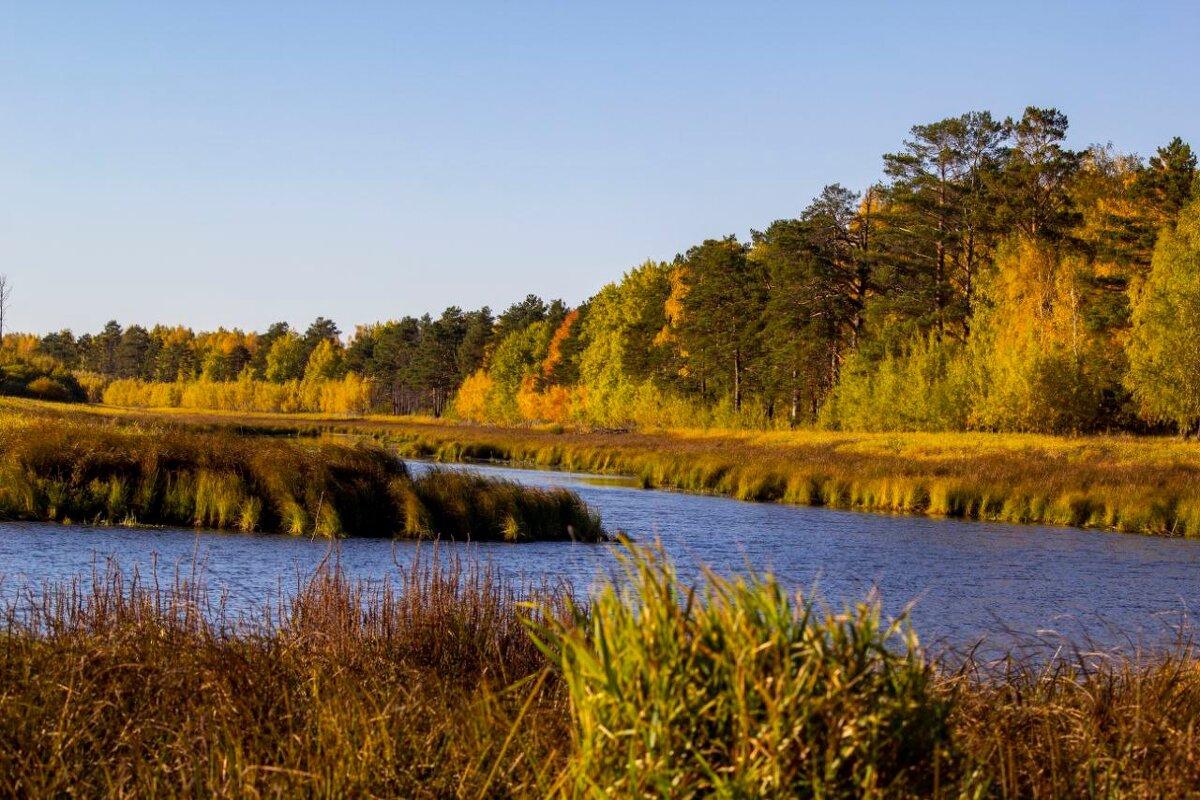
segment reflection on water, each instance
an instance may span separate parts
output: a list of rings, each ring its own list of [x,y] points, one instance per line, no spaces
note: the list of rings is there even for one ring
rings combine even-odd
[[[744,503],[728,499],[642,490],[633,481],[567,473],[471,466],[479,471],[537,485],[570,487],[601,512],[608,527],[647,542],[658,539],[686,576],[697,577],[702,564],[725,574],[769,570],[791,589],[816,589],[835,607],[861,598],[876,587],[893,613],[912,601],[914,622],[925,640],[965,644],[983,636],[1006,642],[1004,631],[1103,644],[1162,643],[1183,613],[1200,599],[1200,542],[1066,529],[876,515],[813,508]],[[0,523],[0,592],[9,595],[19,586],[89,574],[113,555],[125,566],[148,565],[156,553],[161,574],[168,575],[177,564],[188,570],[197,554],[203,561],[210,588],[227,591],[233,608],[247,608],[273,601],[326,556],[328,543],[286,536],[198,532],[187,530],[68,527],[33,523]],[[443,550],[489,559],[502,574],[518,581],[568,580],[583,592],[614,565],[614,546],[555,543],[442,545]],[[377,579],[395,575],[419,552],[417,543],[355,539],[340,543],[340,563],[353,576]]]

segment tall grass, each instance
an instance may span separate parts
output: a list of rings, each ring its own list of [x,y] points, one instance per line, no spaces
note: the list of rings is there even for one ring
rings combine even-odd
[[[1200,661],[1193,647],[1181,645],[1174,653],[1129,658],[1028,660],[1012,658],[988,665],[969,663],[956,676],[943,677],[942,692],[954,703],[950,723],[962,764],[960,782],[978,796],[1051,798],[1072,797],[1195,797],[1200,790]]]
[[[56,585],[8,607],[0,645],[0,781],[11,796],[387,796],[391,797],[504,796],[544,794],[556,776],[569,735],[561,694],[523,628],[517,606],[523,596],[485,568],[435,558],[414,563],[398,585],[353,583],[332,563],[302,583],[292,599],[259,620],[231,620],[215,605],[203,583],[180,578],[165,585],[111,568],[91,584]]]
[[[1062,437],[1027,434],[953,433],[853,433],[822,431],[754,432],[725,430],[621,432],[475,426],[418,418],[243,415],[217,413],[147,412],[92,407],[89,414],[177,420],[216,426],[252,424],[265,429],[352,432],[376,436],[404,455],[445,461],[496,460],[528,465],[636,476],[644,486],[723,495],[756,502],[778,502],[867,511],[1071,526],[1169,536],[1200,536],[1200,442],[1154,437],[1112,436]]]
[[[579,433],[406,423],[377,427],[378,434],[403,454],[449,461],[483,459],[638,477],[643,486],[724,495],[755,502],[776,502],[878,512],[1083,527],[1171,536],[1200,536],[1200,443],[1105,436],[1073,439],[1028,435],[974,434],[854,434],[819,432],[744,434],[729,432]]]
[[[623,581],[583,606],[559,586],[513,587],[486,566],[424,554],[394,582],[352,582],[333,558],[260,616],[232,618],[198,574],[123,573],[115,564],[86,580],[18,594],[0,612],[0,785],[13,796],[120,796],[688,797],[1180,797],[1194,795],[1200,783],[1200,664],[1190,647],[1145,661],[1043,658],[949,665],[923,652],[906,620],[884,621],[874,600],[832,613],[813,598],[792,597],[767,576],[730,581],[710,576],[698,587],[683,585],[660,553],[629,549]]]
[[[506,481],[435,471],[413,478],[394,454],[377,445],[245,435],[229,428],[205,430],[164,423],[129,423],[87,415],[0,406],[0,518],[119,524],[175,525],[324,536],[403,536],[509,540],[560,539],[599,541],[606,538],[597,515],[570,491],[525,488]]]

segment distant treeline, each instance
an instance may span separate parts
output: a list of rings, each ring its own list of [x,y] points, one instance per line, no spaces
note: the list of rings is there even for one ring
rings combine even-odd
[[[1068,119],[1056,109],[1030,108],[1017,120],[979,111],[915,127],[896,152],[883,156],[884,179],[860,192],[830,184],[796,217],[773,221],[744,242],[733,236],[705,240],[669,261],[647,261],[575,309],[531,295],[496,317],[486,308],[359,327],[344,345],[334,323],[320,318],[301,334],[280,322],[261,334],[116,325],[77,338],[68,331],[8,343],[115,382],[105,396],[110,402],[288,410],[421,412],[495,422],[573,422],[608,427],[659,425],[819,425],[847,429],[965,429],[1062,432],[1196,429],[1200,422],[1200,227],[1195,153],[1177,137],[1146,159],[1097,145],[1078,152],[1064,147]]]

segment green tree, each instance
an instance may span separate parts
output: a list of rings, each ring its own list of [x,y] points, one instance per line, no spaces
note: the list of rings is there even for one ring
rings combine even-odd
[[[299,379],[303,376],[307,361],[305,342],[295,332],[288,331],[274,341],[267,355],[264,375],[267,380],[278,383]]]
[[[231,379],[240,376],[252,360],[252,355],[247,347],[243,343],[238,343],[232,347],[227,355],[227,359],[229,374]]]
[[[540,366],[546,358],[553,329],[547,320],[533,323],[518,331],[511,333],[497,344],[488,372],[495,385],[493,396],[496,407],[494,411],[496,417],[509,422],[518,422],[521,418],[517,402],[517,396],[526,380],[535,381],[540,377]]]
[[[1063,147],[1069,123],[1066,115],[1054,108],[1031,107],[1026,109],[1020,120],[1006,119],[1005,128],[1011,144],[1007,150],[1000,184],[1003,200],[999,210],[1006,227],[1032,240],[1043,239],[1053,241],[1061,238],[1075,221],[1068,191],[1070,181],[1079,165],[1081,155]]]
[[[460,381],[465,379],[483,366],[489,348],[493,341],[493,330],[495,322],[490,308],[486,306],[479,310],[466,314],[464,334],[455,354],[458,371],[458,377]]]
[[[538,296],[534,294],[528,294],[525,299],[512,305],[502,313],[496,321],[494,337],[497,344],[512,333],[521,331],[533,324],[546,320],[550,310],[546,303]]]
[[[765,278],[760,267],[747,259],[747,248],[733,236],[718,240],[709,240],[689,250],[685,259],[687,292],[684,299],[684,308],[678,329],[689,367],[700,380],[702,396],[710,396],[716,391],[727,392],[735,413],[741,410],[748,372],[754,364],[760,345],[759,336],[766,290]]]
[[[310,324],[304,335],[304,353],[305,363],[321,342],[328,341],[340,343],[339,339],[341,331],[333,321],[320,316]]]
[[[406,317],[398,321],[389,322],[375,327],[373,332],[375,341],[369,375],[376,378],[388,390],[393,414],[410,413],[416,410],[420,401],[413,364],[420,344],[421,330],[419,321],[412,317]]]
[[[266,332],[258,336],[255,351],[251,360],[250,364],[257,374],[264,375],[267,368],[267,358],[274,343],[280,338],[288,334],[292,330],[287,322],[281,322],[272,323]]]
[[[1129,368],[1128,384],[1148,420],[1173,422],[1183,432],[1200,433],[1200,199],[1184,207],[1174,228],[1165,228],[1160,235],[1147,281],[1135,294],[1131,335],[1128,346]]]
[[[435,320],[426,314],[421,320],[419,342],[414,361],[415,381],[428,396],[430,406],[434,416],[441,416],[452,392],[458,383],[460,372],[458,352],[467,333],[468,321],[460,307],[450,306]]]
[[[86,335],[80,339],[81,350],[83,355],[83,365],[86,370],[102,374],[111,377],[117,377],[116,351],[121,342],[123,331],[122,327],[115,321],[109,321],[99,335],[93,336]]]
[[[1159,226],[1174,222],[1184,207],[1193,198],[1197,177],[1197,158],[1191,147],[1179,137],[1174,137],[1167,145],[1158,148],[1155,155],[1150,158],[1147,168],[1138,175],[1135,190],[1138,195],[1149,203]]]
[[[653,393],[662,399],[674,390],[679,366],[673,362],[670,343],[662,335],[666,324],[665,305],[671,291],[672,264],[648,261],[624,274],[620,282],[607,284],[587,303],[587,310],[578,325],[580,350],[578,367],[579,381],[585,391],[588,413],[595,420],[605,425],[622,426],[629,424],[635,415],[634,405],[640,392]]]
[[[888,257],[896,272],[895,288],[921,330],[932,328],[939,336],[952,329],[966,337],[976,275],[988,249],[994,200],[991,190],[1001,155],[1005,128],[986,112],[973,112],[931,124],[914,126],[902,152],[884,155],[885,173],[893,180],[888,189]]]
[[[38,346],[38,352],[55,359],[68,369],[73,369],[79,366],[79,348],[74,334],[68,328],[56,333],[51,333],[44,336]]]
[[[132,325],[123,332],[113,351],[113,363],[116,376],[122,378],[141,378],[150,376],[152,360],[155,355],[154,344],[147,330],[141,325]]]

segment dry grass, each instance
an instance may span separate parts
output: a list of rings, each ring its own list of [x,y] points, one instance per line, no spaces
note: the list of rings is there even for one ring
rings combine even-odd
[[[483,568],[437,562],[436,556],[412,566],[398,586],[352,584],[333,563],[302,584],[292,600],[261,620],[230,620],[210,604],[204,585],[180,579],[164,587],[111,568],[92,584],[51,587],[9,607],[0,643],[0,781],[11,796],[396,796],[417,797],[538,795],[547,791],[565,756],[569,718],[560,690],[524,631],[518,603],[522,596]]]
[[[1200,796],[1200,663],[1190,647],[1145,660],[1121,659],[1089,664],[1060,660],[1045,663],[1012,659],[986,667],[972,664],[956,678],[944,678],[943,692],[954,703],[950,723],[961,759],[961,781],[983,796],[1014,798],[1112,797],[1177,798]]]

